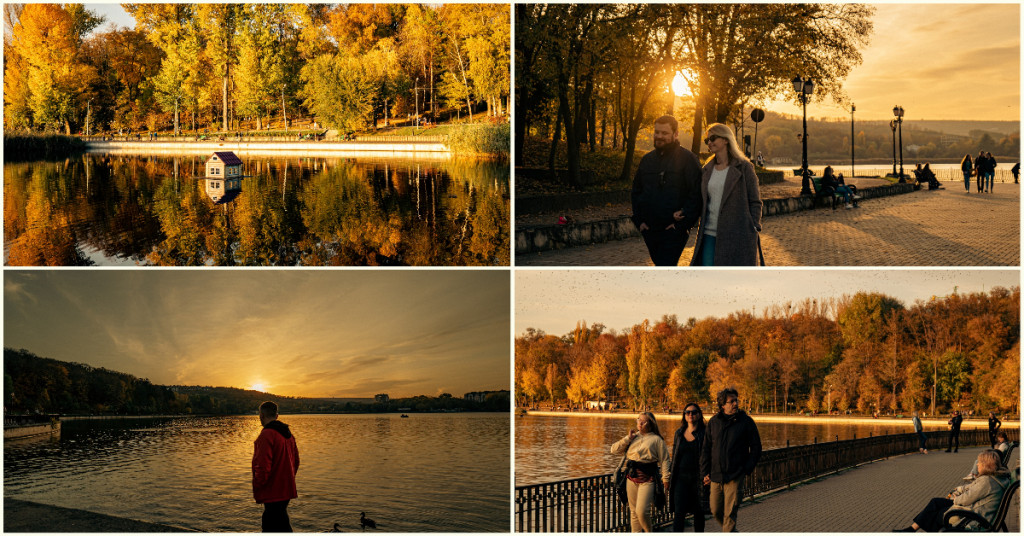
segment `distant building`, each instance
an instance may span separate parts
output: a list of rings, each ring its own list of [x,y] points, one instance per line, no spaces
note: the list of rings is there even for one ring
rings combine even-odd
[[[384,405],[388,404],[390,399],[388,394],[378,394],[374,396],[375,403],[378,403]]]
[[[601,401],[587,400],[586,405],[587,409],[598,409],[603,410],[608,409],[609,403],[605,401]]]
[[[222,151],[220,152],[214,152],[205,164],[206,176],[208,178],[224,177],[225,178],[233,177],[242,178],[242,162],[232,151]]]

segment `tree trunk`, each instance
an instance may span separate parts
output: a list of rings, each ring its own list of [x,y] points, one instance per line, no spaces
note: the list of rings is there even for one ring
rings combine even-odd
[[[596,148],[596,123],[597,117],[596,106],[597,104],[596,99],[591,99],[589,108],[590,113],[588,117],[589,131],[589,150],[592,154]]]
[[[515,123],[515,165],[521,166],[523,163],[523,149],[525,141],[525,135],[528,130],[528,126],[524,118],[525,114],[521,112]]]
[[[555,172],[555,161],[558,145],[562,136],[561,134],[562,120],[560,113],[557,113],[555,117],[555,131],[552,140],[549,152],[548,167],[553,176]]]
[[[180,135],[179,122],[179,103],[178,99],[175,99],[174,125],[174,131],[176,136]]]
[[[284,125],[284,129],[286,132],[289,130],[288,125],[288,120],[286,110],[286,104],[285,100],[284,85],[281,89],[282,107],[282,116]],[[374,126],[376,129],[376,115],[374,121]]]
[[[229,65],[226,61],[225,66],[222,87],[222,128],[225,132],[229,130],[228,108],[229,78]]]

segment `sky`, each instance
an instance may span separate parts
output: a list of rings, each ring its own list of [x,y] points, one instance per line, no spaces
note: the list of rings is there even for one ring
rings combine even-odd
[[[586,321],[587,325],[598,323],[620,332],[647,319],[657,321],[664,315],[675,315],[684,324],[688,318],[722,317],[741,310],[752,310],[759,316],[767,306],[801,301],[806,298],[819,299],[853,294],[859,291],[880,292],[900,300],[906,305],[935,296],[947,296],[955,290],[960,293],[989,291],[995,286],[1007,288],[1020,285],[1020,272],[1016,270],[890,270],[777,269],[741,270],[717,269],[713,271],[640,269],[554,270],[517,269],[515,276],[515,335],[520,336],[530,327],[558,336],[571,332],[579,321]]]
[[[863,62],[852,70],[843,87],[856,108],[855,117],[860,120],[891,120],[894,105],[901,105],[905,110],[904,121],[923,120],[1020,120],[1020,5],[1015,2],[999,4],[875,4],[874,30],[868,45],[861,50]],[[850,117],[849,105],[836,105],[830,100],[822,103],[808,103],[808,117]],[[798,104],[782,102],[765,103],[766,110],[800,116],[803,112]]]
[[[277,395],[317,397],[369,397],[382,392],[394,397],[451,393],[458,398],[471,391],[509,389],[510,321],[509,273],[501,270],[228,270],[4,270],[4,347],[28,350],[40,356],[124,372],[164,385],[192,385],[252,388]]]

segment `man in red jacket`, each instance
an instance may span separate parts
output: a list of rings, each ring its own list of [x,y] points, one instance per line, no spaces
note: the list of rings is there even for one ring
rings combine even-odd
[[[287,425],[278,420],[278,406],[273,402],[267,401],[260,405],[259,414],[263,429],[256,440],[252,462],[253,482],[253,494],[256,502],[265,506],[262,518],[262,532],[292,532],[287,511],[287,507],[290,500],[297,497],[295,478],[299,465],[299,456],[295,439]]]

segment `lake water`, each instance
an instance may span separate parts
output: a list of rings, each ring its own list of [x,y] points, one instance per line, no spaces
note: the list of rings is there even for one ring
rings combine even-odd
[[[510,244],[509,164],[476,160],[422,161],[387,159],[245,156],[240,190],[225,189],[224,180],[205,180],[205,156],[133,156],[88,154],[61,161],[4,164],[4,259],[7,265],[460,265],[509,265]]]
[[[510,468],[509,414],[466,413],[460,414],[362,415],[305,415],[281,416],[296,436],[301,459],[296,483],[299,495],[288,508],[296,532],[323,532],[338,522],[345,531],[360,531],[359,516],[362,510],[386,532],[456,531],[507,532],[510,526],[509,476]],[[262,506],[254,503],[251,491],[251,456],[260,428],[257,416],[64,421],[60,441],[4,441],[4,496],[210,532],[259,531]]]
[[[517,486],[611,473],[622,458],[609,453],[611,445],[626,435],[630,429],[636,426],[635,415],[620,418],[598,417],[573,417],[528,415],[515,417],[515,482]],[[783,448],[789,439],[791,446],[813,443],[816,437],[818,442],[850,439],[877,435],[910,433],[914,431],[908,418],[905,426],[891,424],[803,423],[757,423],[763,449]],[[671,447],[674,434],[682,422],[678,417],[671,419],[658,418],[659,429]],[[925,425],[926,432],[945,428]]]

